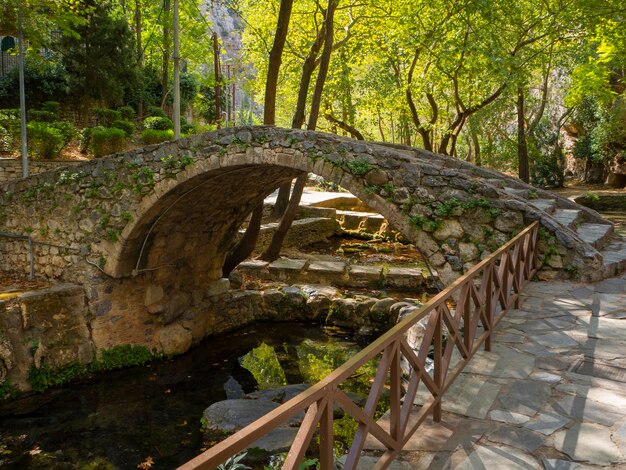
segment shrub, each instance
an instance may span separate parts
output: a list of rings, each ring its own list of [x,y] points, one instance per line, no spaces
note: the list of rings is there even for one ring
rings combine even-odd
[[[90,148],[95,158],[121,151],[124,145],[126,134],[122,129],[114,128],[107,128],[100,126],[91,129]]]
[[[79,149],[81,153],[86,153],[88,150],[90,146],[91,138],[91,134],[92,128],[83,128],[79,133]]]
[[[119,114],[120,113],[121,117],[123,120],[132,121],[136,118],[136,113],[134,109],[130,106],[123,106],[118,109]]]
[[[72,139],[76,137],[77,133],[75,126],[71,123],[67,121],[56,121],[52,123],[51,122],[50,126],[58,130],[61,134],[63,138],[63,147],[65,147]]]
[[[58,118],[59,113],[60,109],[60,103],[57,101],[45,101],[42,106],[42,110],[53,114]]]
[[[113,122],[121,119],[121,113],[115,110],[104,108],[94,107],[96,108],[92,108],[92,113],[95,119],[98,126],[110,127]]]
[[[12,151],[13,139],[9,131],[4,127],[0,124],[0,153],[8,153]]]
[[[64,145],[64,139],[60,130],[54,127],[49,123],[35,121],[28,124],[27,128],[29,149],[35,158],[39,157],[48,159],[58,155]]]
[[[115,120],[111,125],[111,127],[121,129],[125,132],[126,136],[128,137],[132,136],[133,132],[134,132],[135,128],[134,124],[130,121],[126,120]]]
[[[29,121],[48,122],[53,122],[56,117],[54,113],[48,111],[42,110],[31,110],[33,109],[27,111],[27,117]]]
[[[181,121],[181,134],[184,135],[190,135],[196,133],[196,129],[194,125],[189,123],[184,119],[182,120]]]
[[[167,117],[165,113],[160,107],[156,106],[149,106],[146,111],[147,115],[150,116],[163,117]]]
[[[172,130],[145,129],[143,132],[141,137],[144,144],[153,144],[162,142],[174,139],[174,134]]]
[[[144,128],[148,129],[159,130],[169,130],[173,129],[173,124],[172,120],[166,117],[160,117],[154,116],[146,118],[143,122]]]

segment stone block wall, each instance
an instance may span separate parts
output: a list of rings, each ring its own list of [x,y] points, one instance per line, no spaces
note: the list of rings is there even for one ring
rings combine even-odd
[[[0,158],[0,184],[22,178],[22,163],[20,158]],[[44,172],[64,167],[73,166],[82,162],[73,160],[57,160],[53,161],[29,160],[29,171],[30,175],[37,175]]]
[[[87,364],[94,359],[94,348],[88,326],[90,316],[83,288],[75,285],[64,284],[33,292],[27,292],[12,298],[0,300],[0,385],[8,379],[13,386],[21,390],[29,390],[30,386],[28,379],[31,368],[59,369],[74,363]]]

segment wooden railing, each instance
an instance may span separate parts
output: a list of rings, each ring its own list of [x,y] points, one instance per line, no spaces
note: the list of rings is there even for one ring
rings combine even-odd
[[[536,272],[538,222],[535,222],[436,296],[432,300],[399,323],[321,381],[246,427],[185,464],[180,469],[213,469],[230,457],[242,451],[266,434],[304,411],[304,417],[283,466],[286,469],[297,469],[315,433],[319,432],[319,462],[322,470],[334,468],[333,408],[338,406],[357,421],[359,425],[344,464],[344,469],[356,469],[367,435],[374,437],[387,449],[379,459],[375,468],[384,469],[389,465],[427,416],[432,413],[433,421],[441,421],[441,398],[484,341],[486,351],[491,349],[491,334],[507,310],[512,306],[518,307],[520,293]],[[339,386],[366,363],[380,355],[377,371],[364,407],[358,407]],[[384,389],[389,393],[389,429],[384,429],[373,417]],[[421,320],[426,323],[422,343],[415,349],[408,343],[406,333]],[[430,397],[421,407],[415,406],[414,401],[421,382]],[[431,362],[432,370],[427,370],[427,362]],[[405,364],[404,372],[401,363],[402,356]]]

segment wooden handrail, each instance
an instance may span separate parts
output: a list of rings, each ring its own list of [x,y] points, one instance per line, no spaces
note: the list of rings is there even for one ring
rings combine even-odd
[[[333,469],[333,408],[338,405],[359,424],[343,468],[352,470],[357,467],[367,435],[372,435],[387,448],[376,464],[375,469],[384,469],[391,463],[427,416],[432,413],[434,421],[441,421],[441,403],[443,395],[484,342],[486,351],[491,349],[491,334],[507,310],[514,305],[519,309],[519,294],[537,271],[537,258],[538,222],[534,222],[510,241],[479,263],[420,308],[408,316],[322,380],[280,406],[183,465],[178,470],[213,469],[230,457],[244,450],[260,438],[298,414],[304,413],[304,418],[282,468],[292,470],[297,469],[316,431],[320,437],[320,466],[322,470]],[[366,363],[380,354],[381,358],[365,405],[362,410],[338,387]],[[390,401],[390,430],[385,430],[373,419],[377,404],[387,383]],[[409,329],[422,320],[426,321],[424,336],[418,350],[409,344],[405,336]],[[413,404],[421,381],[431,396],[417,411]],[[403,357],[409,365],[408,380],[403,388],[401,361]],[[430,346],[434,346],[433,371],[427,371],[426,364]],[[461,357],[455,365],[450,364],[455,348]],[[444,328],[448,334],[444,341]]]

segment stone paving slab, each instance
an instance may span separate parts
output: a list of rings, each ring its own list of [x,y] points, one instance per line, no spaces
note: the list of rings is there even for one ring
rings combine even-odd
[[[626,334],[626,320],[616,314],[626,309],[626,275],[594,284],[585,284],[559,281],[532,283],[525,289],[521,299],[522,309],[509,311],[493,337],[492,352],[479,351],[443,397],[442,406],[445,411],[442,422],[422,425],[401,458],[415,463],[415,469],[528,469],[583,470],[608,467],[626,469]],[[422,392],[421,401],[428,397]]]
[[[554,445],[556,449],[568,455],[574,460],[587,462],[597,465],[608,465],[626,461],[623,455],[615,444],[611,441],[611,433],[609,429],[602,426],[586,423],[580,423],[574,425],[569,429],[557,432],[554,437]]]
[[[478,448],[473,452],[460,465],[456,466],[456,470],[500,469],[515,470],[535,470],[539,467],[539,463],[535,458],[528,454],[515,448],[506,446],[497,446],[485,445]]]
[[[484,419],[499,393],[501,386],[497,384],[485,381],[483,378],[470,376],[466,374],[461,374],[446,393],[442,403],[442,409],[449,412],[453,412],[465,416]],[[432,396],[422,385],[416,396],[415,403],[420,405],[426,402]]]

